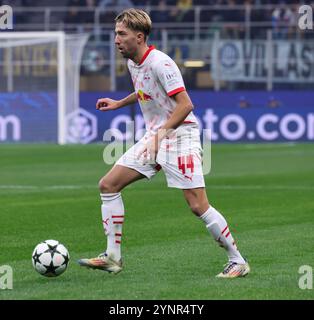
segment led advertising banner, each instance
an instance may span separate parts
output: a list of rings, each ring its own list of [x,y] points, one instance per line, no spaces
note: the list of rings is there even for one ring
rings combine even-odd
[[[214,142],[281,142],[314,141],[314,92],[309,91],[297,92],[278,91],[272,92],[257,91],[229,92],[191,91],[190,95],[194,106],[194,112],[198,120],[201,131],[206,128],[205,134]],[[41,92],[39,93],[26,93],[0,94],[0,142],[49,142],[56,143],[58,139],[58,115],[56,94]],[[80,100],[80,109],[67,117],[68,124],[67,139],[68,143],[75,142],[88,143],[101,142],[105,133],[110,129],[114,140],[120,141],[129,140],[134,136],[136,142],[142,137],[145,131],[145,125],[141,111],[138,105],[123,108],[113,111],[103,112],[96,110],[95,105],[98,99],[102,97],[109,97],[113,99],[120,99],[128,94],[127,92],[99,92],[97,93],[82,93]]]

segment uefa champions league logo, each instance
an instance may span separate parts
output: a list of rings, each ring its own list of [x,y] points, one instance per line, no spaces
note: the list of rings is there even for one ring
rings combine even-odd
[[[0,266],[0,289],[2,290],[11,289],[9,290],[13,289],[13,272],[12,268],[8,265],[2,265],[4,266]]]
[[[7,5],[4,5],[0,6],[0,30],[12,30],[13,28],[13,10],[11,6]]]

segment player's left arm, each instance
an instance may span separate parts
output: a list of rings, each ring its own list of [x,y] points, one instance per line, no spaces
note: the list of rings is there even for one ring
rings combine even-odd
[[[184,121],[189,114],[193,109],[194,108],[191,100],[187,92],[185,90],[180,92],[173,95],[172,97],[175,101],[176,102],[176,106],[172,114],[165,124],[160,128],[159,140],[161,141],[165,136],[169,130],[174,130],[178,128]]]

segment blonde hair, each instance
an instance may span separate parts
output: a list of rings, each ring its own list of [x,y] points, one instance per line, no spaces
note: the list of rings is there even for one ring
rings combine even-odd
[[[152,27],[152,23],[150,17],[144,10],[131,8],[125,10],[116,16],[118,17],[115,18],[115,22],[121,22],[128,28],[134,31],[139,31],[144,33],[145,39],[146,40],[150,33]]]

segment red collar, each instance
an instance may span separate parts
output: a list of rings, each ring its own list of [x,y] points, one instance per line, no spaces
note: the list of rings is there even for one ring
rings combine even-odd
[[[151,51],[155,49],[155,46],[151,45],[150,44],[149,48],[144,54],[141,60],[138,65],[141,65],[145,60]]]

